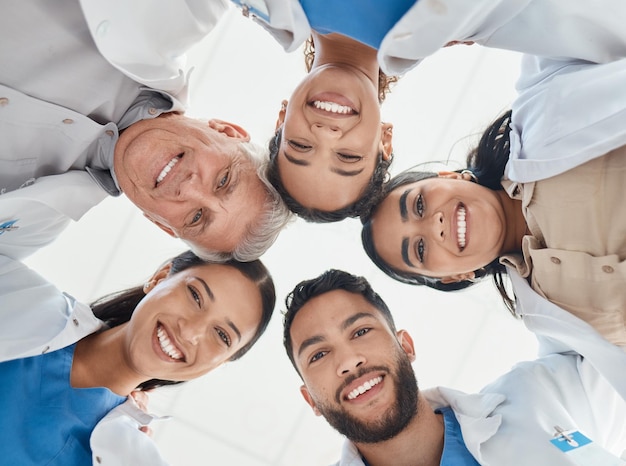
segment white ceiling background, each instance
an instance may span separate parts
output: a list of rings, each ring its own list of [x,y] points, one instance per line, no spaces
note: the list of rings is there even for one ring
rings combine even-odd
[[[353,219],[334,224],[318,225],[297,220],[285,230],[263,259],[274,276],[279,303],[268,331],[248,355],[184,386],[165,389],[152,395],[151,408],[174,418],[155,427],[154,439],[173,466],[225,464],[252,466],[302,466],[330,464],[338,459],[342,439],[320,418],[315,417],[299,393],[300,379],[290,365],[282,346],[281,313],[285,296],[299,280],[313,277],[331,267],[365,275],[393,310],[398,326],[411,332],[417,348],[416,374],[421,387],[443,385],[474,392],[521,360],[534,358],[537,346],[534,337],[506,311],[491,283],[483,283],[463,292],[447,294],[394,282],[371,264],[360,246],[360,222]],[[427,160],[460,160],[482,129],[512,102],[520,55],[473,46],[457,46],[439,51],[402,79],[382,107],[383,120],[394,122],[394,173]],[[281,100],[287,97],[305,72],[301,52],[286,54],[266,32],[233,8],[215,30],[189,56],[196,69],[192,76],[192,103],[188,115],[200,118],[216,117],[240,123],[258,143],[266,144],[271,136]],[[108,292],[141,283],[166,259],[182,251],[185,247],[150,224],[125,198],[109,198],[91,211],[78,223],[71,225],[55,243],[30,258],[27,263],[78,299],[90,300]]]

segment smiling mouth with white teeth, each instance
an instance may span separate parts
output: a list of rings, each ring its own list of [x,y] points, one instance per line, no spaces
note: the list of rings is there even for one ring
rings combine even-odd
[[[368,381],[356,388],[347,395],[347,400],[353,400],[364,393],[368,391],[375,386],[382,382],[383,378],[382,376],[378,376]]]
[[[355,110],[348,106],[341,105],[333,102],[323,101],[319,101],[317,100],[312,102],[312,105],[316,108],[328,112],[338,114],[347,115],[358,114]]]
[[[165,166],[159,174],[156,179],[156,185],[160,184],[166,177],[171,170],[179,161],[182,157],[183,154],[178,154],[178,155],[172,158]]]
[[[464,205],[460,204],[457,210],[457,243],[460,250],[463,251],[466,245],[466,233],[467,229],[466,216],[466,210]]]
[[[172,359],[176,361],[180,361],[183,359],[183,355],[174,345],[171,341],[167,333],[162,326],[158,323],[156,332],[160,347],[164,353]]]

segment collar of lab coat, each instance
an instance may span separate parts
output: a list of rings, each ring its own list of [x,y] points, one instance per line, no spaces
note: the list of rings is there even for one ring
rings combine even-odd
[[[460,391],[444,387],[438,387],[421,391],[433,409],[450,406],[454,412],[459,423],[465,444],[469,451],[480,464],[482,460],[481,445],[491,438],[498,430],[502,421],[500,414],[493,414],[494,410],[507,398],[502,394],[494,393],[467,394]]]
[[[311,34],[311,28],[305,13],[299,1],[297,0],[263,0],[269,13],[269,22],[251,14],[248,16],[269,32],[283,47],[286,52],[291,52],[297,50]],[[241,5],[253,4],[258,2],[246,0],[241,0]]]
[[[516,297],[516,312],[522,319],[527,328],[536,334],[539,342],[539,355],[543,356],[557,353],[576,352],[586,358],[611,384],[620,394],[622,398],[626,401],[626,378],[623,371],[615,370],[616,367],[626,367],[626,354],[625,349],[612,344],[602,337],[592,326],[539,295],[533,290],[525,279],[519,275],[515,269],[507,266],[507,272],[512,282]]]

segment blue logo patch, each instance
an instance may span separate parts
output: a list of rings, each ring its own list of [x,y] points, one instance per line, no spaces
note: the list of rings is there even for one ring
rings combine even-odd
[[[20,219],[14,219],[16,220],[11,220],[0,223],[0,235],[4,234],[6,232],[17,230],[19,227],[14,224]]]

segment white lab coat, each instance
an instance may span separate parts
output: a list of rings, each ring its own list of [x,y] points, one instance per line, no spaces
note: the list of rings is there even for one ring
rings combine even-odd
[[[626,59],[598,65],[572,60],[554,60],[540,57],[524,56],[522,60],[522,72],[516,86],[519,94],[512,106],[510,159],[505,169],[505,177],[512,181],[520,183],[536,181],[557,175],[626,144],[626,92],[623,87],[626,82]]]
[[[607,62],[626,56],[626,4],[620,0],[589,0],[582,2],[566,0],[451,0],[418,0],[389,32],[382,41],[378,54],[378,61],[384,72],[391,75],[401,75],[413,68],[424,58],[432,54],[451,41],[472,41],[487,46],[543,56],[576,58],[599,63]],[[258,17],[253,18],[270,32],[286,51],[292,51],[299,47],[310,34],[310,26],[298,0],[241,0],[243,4],[261,7],[269,13],[269,23]]]
[[[65,228],[71,219],[77,220],[88,210],[107,196],[106,192],[94,182],[86,171],[73,171],[63,174],[39,178],[34,184],[25,189],[19,189],[0,196],[0,223],[16,220],[17,230],[0,231],[0,255],[20,259],[26,257],[54,240]]]
[[[88,305],[76,301],[71,297],[61,292],[39,275],[21,263],[0,255],[0,319],[2,323],[0,330],[0,361],[4,361],[38,355],[68,346],[97,331],[104,327],[103,322],[96,318]],[[130,399],[125,403],[115,408],[97,424],[90,438],[94,465],[121,466],[131,465],[166,466],[153,441],[144,433],[138,430],[140,426],[148,424],[154,417],[141,411]]]
[[[568,61],[526,56],[523,60],[522,74],[517,86],[520,93],[512,107],[510,158],[505,169],[505,178],[515,182],[509,189],[514,189],[516,183],[533,182],[560,174],[626,144],[626,94],[623,90],[626,79],[626,59],[599,65],[572,60]],[[516,297],[516,312],[522,317],[526,326],[540,338],[544,354],[571,349],[584,356],[608,378],[626,401],[626,371],[614,369],[620,367],[626,368],[626,353],[617,346],[601,344],[604,340],[591,326],[538,295],[512,266],[507,268]]]
[[[0,148],[0,253],[15,258],[23,258],[52,241],[71,220],[78,220],[88,210],[106,197],[107,193],[83,171],[85,166],[106,171],[111,170],[113,149],[118,137],[117,124],[144,86],[169,92],[174,104],[165,111],[184,111],[189,73],[184,52],[207,35],[228,8],[227,0],[150,1],[144,0],[101,2],[89,0],[57,2],[52,10],[46,0],[12,3],[0,18],[0,26],[5,33],[0,55],[0,138],[4,142]],[[1,229],[5,222],[12,222],[11,229]],[[35,35],[40,42],[32,42]]]
[[[186,52],[205,37],[216,25],[229,6],[228,0],[189,0],[181,1],[159,0],[115,0],[104,2],[96,0],[79,0],[93,38],[101,54],[116,68],[135,81],[152,88],[166,91],[176,96],[179,100],[184,101],[187,94],[188,81],[191,70],[187,64]]]
[[[482,466],[578,466],[571,458],[550,443],[557,425],[566,430],[577,430],[618,458],[626,447],[626,402],[586,359],[575,353],[562,353],[545,356],[537,360],[519,363],[512,370],[481,390],[479,394],[466,394],[449,388],[439,387],[422,391],[433,409],[449,406],[453,409],[460,425],[466,447]],[[363,462],[354,444],[345,441],[338,466],[364,466]]]

